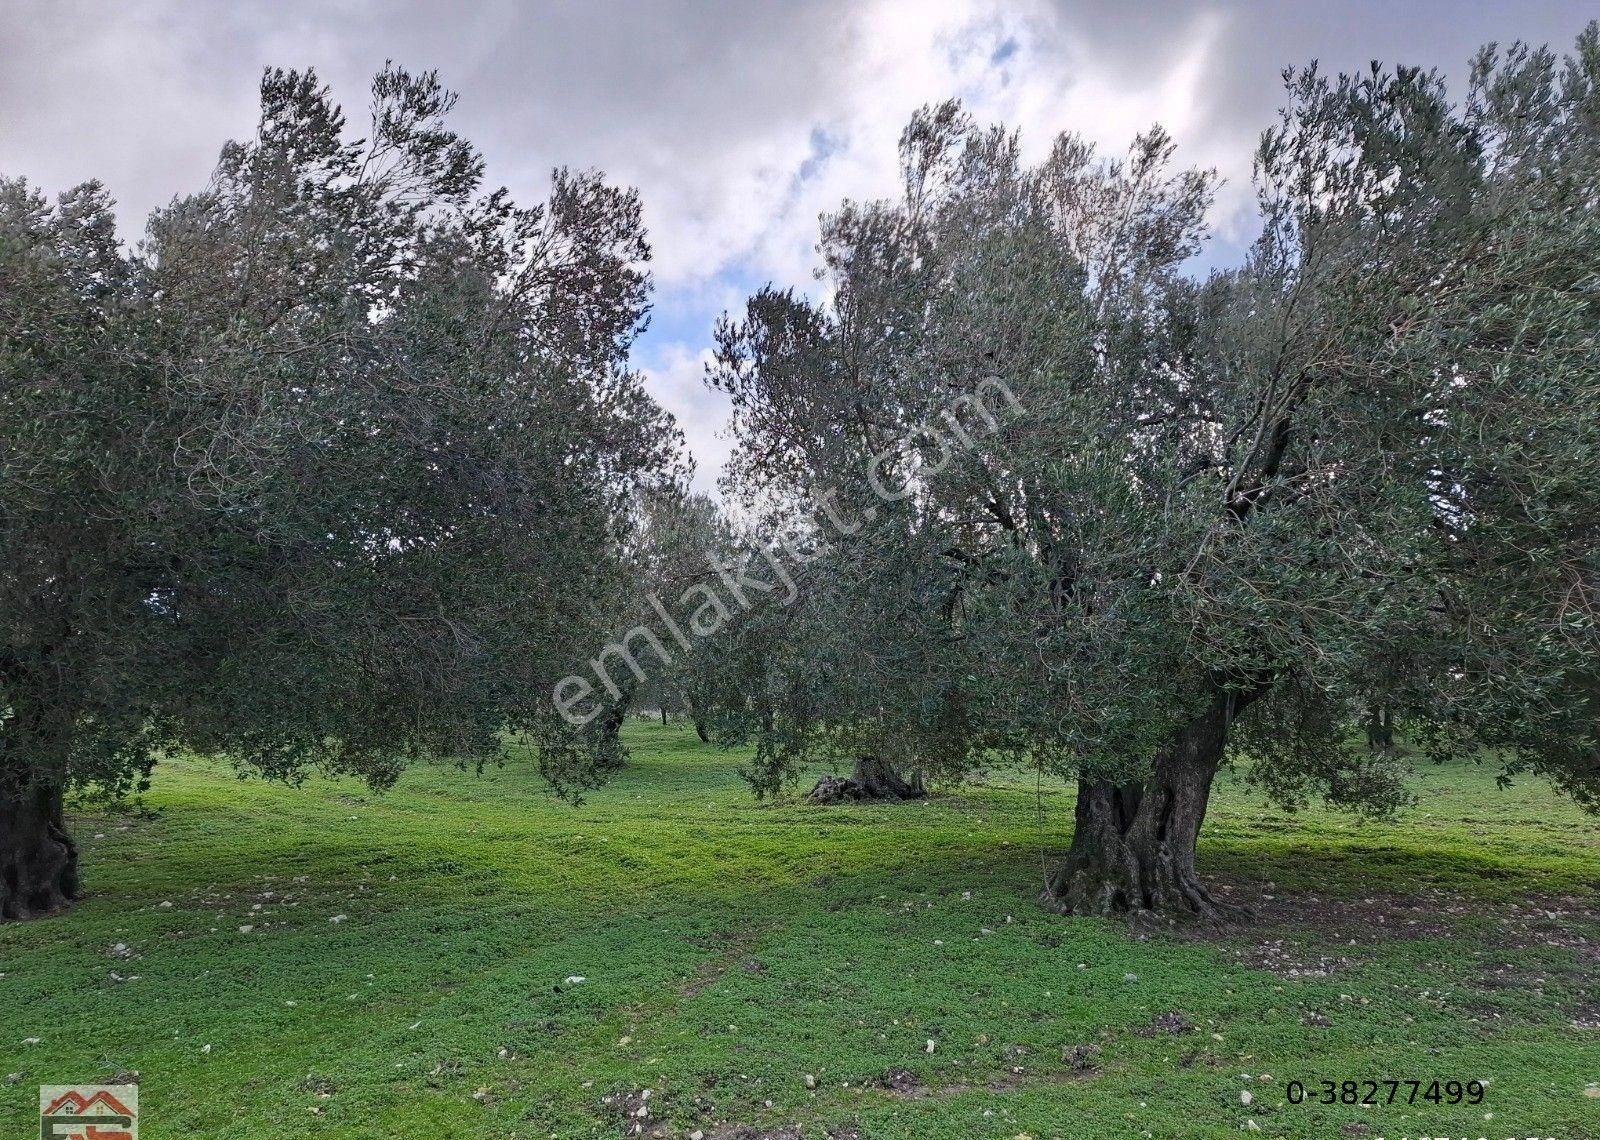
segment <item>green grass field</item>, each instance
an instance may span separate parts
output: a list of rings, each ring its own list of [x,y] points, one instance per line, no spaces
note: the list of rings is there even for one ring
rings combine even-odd
[[[735,773],[736,758],[701,745],[685,730],[632,723],[630,768],[578,808],[549,799],[525,759],[477,777],[446,767],[416,769],[387,795],[332,780],[286,790],[201,760],[164,761],[142,806],[76,816],[90,897],[65,919],[0,928],[0,1136],[37,1136],[37,1086],[140,1074],[142,1137],[514,1138],[561,1137],[971,1138],[1222,1137],[1253,1129],[1274,1137],[1600,1137],[1600,828],[1533,780],[1499,792],[1489,768],[1419,769],[1417,808],[1381,825],[1316,811],[1286,816],[1224,778],[1201,844],[1203,871],[1261,909],[1260,925],[1221,937],[1179,932],[1138,936],[1119,924],[1053,917],[1034,906],[1042,851],[1033,780],[1001,773],[919,804],[842,807],[756,803]],[[1484,1080],[1481,1106],[1287,1104],[1289,1081]],[[1051,852],[1071,825],[1070,790],[1056,784],[1043,797]]]

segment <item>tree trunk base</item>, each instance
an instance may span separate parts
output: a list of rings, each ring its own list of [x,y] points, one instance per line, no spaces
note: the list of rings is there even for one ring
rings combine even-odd
[[[60,793],[45,789],[33,789],[17,797],[0,796],[0,920],[25,920],[46,917],[66,910],[81,896],[77,849],[64,825]]]
[[[1092,857],[1076,850],[1050,871],[1045,890],[1038,896],[1041,907],[1062,915],[1126,918],[1135,922],[1188,923],[1222,927],[1249,922],[1253,916],[1247,908],[1218,899],[1171,848],[1162,843],[1149,850],[1138,850],[1121,843],[1118,850]]]
[[[1393,753],[1395,747],[1394,730],[1394,719],[1391,710],[1379,705],[1371,714],[1368,721],[1367,734],[1369,750],[1376,754],[1388,755]]]
[[[1245,921],[1251,916],[1245,908],[1221,901],[1206,888],[1196,872],[1196,845],[1236,702],[1221,695],[1209,708],[1177,732],[1154,758],[1149,776],[1140,783],[1121,783],[1085,778],[1079,779],[1072,846],[1065,858],[1048,873],[1040,904],[1057,913],[1224,925]]]
[[[851,776],[846,778],[830,775],[822,776],[806,798],[809,802],[825,804],[854,801],[884,800],[891,801],[918,799],[925,797],[926,793],[920,772],[913,772],[909,780],[903,778],[887,763],[875,757],[862,757],[857,761]]]

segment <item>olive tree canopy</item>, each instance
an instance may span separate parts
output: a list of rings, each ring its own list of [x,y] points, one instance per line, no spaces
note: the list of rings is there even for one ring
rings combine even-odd
[[[1403,67],[1330,78],[1312,69],[1288,75],[1288,106],[1256,157],[1262,230],[1244,265],[1196,281],[1181,268],[1204,239],[1212,176],[1173,168],[1173,144],[1156,128],[1111,162],[1068,134],[1030,168],[1011,133],[980,129],[953,103],[917,114],[901,140],[905,192],[898,201],[847,205],[824,222],[825,303],[765,290],[726,328],[712,381],[735,399],[735,488],[801,515],[826,490],[861,524],[810,569],[846,578],[802,593],[810,624],[865,645],[894,642],[917,669],[880,671],[870,700],[926,711],[944,765],[1009,752],[1079,782],[1073,847],[1047,881],[1047,905],[1080,913],[1149,912],[1216,918],[1225,912],[1195,873],[1195,847],[1214,775],[1231,747],[1250,756],[1249,775],[1288,803],[1315,796],[1380,811],[1404,798],[1392,760],[1358,745],[1351,722],[1375,704],[1397,713],[1423,751],[1438,758],[1488,748],[1507,774],[1543,774],[1592,804],[1600,790],[1595,671],[1600,554],[1600,33],[1591,25],[1569,59],[1521,46],[1480,56],[1465,100],[1452,104],[1438,76]],[[779,682],[797,715],[760,723],[772,758],[806,754],[864,720],[863,699],[827,700],[830,676],[794,667]],[[1014,393],[1021,414],[955,448],[926,428],[996,376]]]
[[[225,146],[210,185],[154,214],[138,251],[119,247],[107,193],[90,183],[49,202],[23,181],[0,181],[0,873],[0,915],[22,918],[58,910],[80,892],[75,850],[62,822],[62,794],[75,787],[121,792],[145,777],[157,748],[183,746],[226,754],[248,769],[291,780],[313,767],[388,783],[413,756],[488,757],[507,728],[535,733],[552,779],[582,783],[591,741],[562,725],[548,707],[549,684],[603,627],[625,506],[640,489],[678,476],[678,433],[625,363],[647,309],[647,253],[637,196],[587,173],[555,172],[548,201],[525,209],[485,184],[479,155],[445,123],[455,98],[434,77],[390,66],[375,79],[365,137],[352,139],[339,109],[311,72],[268,72],[255,137]]]

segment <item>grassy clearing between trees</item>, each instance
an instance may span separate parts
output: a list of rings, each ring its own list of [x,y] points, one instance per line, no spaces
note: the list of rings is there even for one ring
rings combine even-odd
[[[1041,857],[1033,780],[1002,773],[919,804],[821,807],[753,802],[728,755],[698,743],[686,728],[630,724],[631,767],[576,809],[548,798],[525,759],[476,777],[443,767],[414,769],[383,796],[352,782],[315,781],[297,790],[240,779],[210,760],[164,761],[140,809],[76,814],[90,897],[64,919],[0,927],[0,1075],[0,1135],[36,1135],[36,1086],[139,1072],[144,1137],[513,1138],[653,1136],[727,1138],[1215,1137],[1256,1125],[1265,1136],[1600,1136],[1600,991],[1600,832],[1592,819],[1534,780],[1499,792],[1491,768],[1417,769],[1419,804],[1397,820],[1373,825],[1319,810],[1286,816],[1223,774],[1200,847],[1203,871],[1261,909],[1261,925],[1222,936],[1129,933],[1121,924],[1058,918],[1035,907]],[[1317,1090],[1322,1080],[1485,1080],[1480,1107],[1287,1105],[1292,1079]],[[1059,784],[1044,795],[1051,854],[1065,843],[1073,799]]]

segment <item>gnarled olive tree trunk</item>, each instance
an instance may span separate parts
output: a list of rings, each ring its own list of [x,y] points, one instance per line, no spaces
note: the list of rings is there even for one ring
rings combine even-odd
[[[700,705],[685,698],[684,707],[699,739],[703,743],[709,743],[711,739],[708,723],[704,710]]]
[[[1373,707],[1369,715],[1367,726],[1367,737],[1369,748],[1373,753],[1390,753],[1394,748],[1394,720],[1392,711],[1386,706],[1381,704]]]
[[[619,686],[616,694],[603,708],[598,719],[598,724],[603,735],[615,746],[620,747],[620,734],[637,695],[638,687],[637,682],[626,682]]]
[[[913,771],[908,779],[903,777],[886,761],[874,755],[859,756],[850,777],[846,779],[831,775],[822,777],[806,798],[813,802],[829,803],[847,800],[898,800],[922,798],[926,794],[921,771]]]
[[[76,846],[65,829],[61,788],[35,782],[18,788],[0,788],[0,919],[17,920],[42,917],[61,912],[80,896]]]
[[[1242,909],[1215,900],[1196,873],[1196,844],[1236,703],[1224,694],[1202,714],[1179,730],[1154,758],[1150,774],[1143,782],[1122,784],[1085,778],[1079,781],[1074,837],[1067,856],[1051,871],[1040,901],[1051,910],[1082,915],[1155,915],[1220,922],[1244,916]]]
[[[16,683],[0,692],[0,702],[11,715],[0,720],[0,920],[18,920],[43,917],[66,910],[80,895],[77,848],[67,832],[63,812],[63,796],[76,710],[47,686],[28,686],[29,676],[14,671],[9,679]]]

